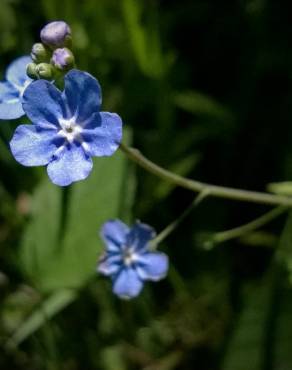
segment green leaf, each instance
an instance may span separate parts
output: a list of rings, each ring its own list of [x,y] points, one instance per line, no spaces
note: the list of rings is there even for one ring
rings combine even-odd
[[[230,121],[234,119],[232,112],[227,108],[220,104],[210,97],[202,93],[192,90],[193,91],[178,92],[174,94],[173,99],[175,105],[184,110],[190,113],[198,115],[206,115],[222,120],[226,120]]]
[[[46,291],[57,289],[64,287],[78,287],[84,284],[89,278],[95,274],[97,259],[103,247],[99,234],[99,230],[104,222],[109,219],[118,217],[122,193],[121,192],[125,167],[125,159],[120,152],[109,158],[99,158],[94,161],[94,170],[89,178],[72,186],[70,201],[67,217],[68,217],[66,232],[58,254],[51,264],[47,274],[44,276],[42,288]]]
[[[274,330],[273,337],[273,369],[278,370],[288,370],[291,368],[292,358],[291,344],[292,342],[292,290],[290,285],[289,287],[286,280],[286,284],[282,282],[281,286],[278,286],[277,293],[277,310],[275,320]]]
[[[279,246],[277,252],[277,256],[280,262],[288,269],[290,276],[290,280],[292,283],[292,242],[291,244],[292,236],[292,212],[290,212],[280,239]]]
[[[282,264],[289,275],[290,285],[284,273],[284,281],[279,279],[277,288],[276,303],[276,312],[274,312],[275,319],[274,320],[273,347],[273,369],[278,370],[287,370],[291,368],[292,356],[291,346],[292,340],[292,290],[291,286],[292,280],[292,242],[291,244],[292,236],[292,212],[290,212],[280,239],[280,241],[277,252],[278,259]]]
[[[138,65],[142,72],[148,77],[157,78],[161,77],[165,71],[164,61],[161,50],[157,25],[153,21],[150,27],[142,26],[141,19],[142,10],[141,3],[135,0],[123,0],[122,5],[123,13],[125,22],[134,54]]]
[[[266,328],[269,316],[269,307],[271,298],[273,291],[273,273],[269,274],[261,281],[245,285],[242,296],[243,307],[235,324],[234,329],[225,353],[222,369],[227,370],[258,370],[262,368],[265,352],[265,344]]]
[[[64,289],[64,290],[57,291],[48,298],[29,315],[23,322],[15,332],[12,336],[7,343],[7,347],[14,347],[22,342],[47,322],[51,318],[58,313],[76,299],[77,295],[77,291]]]
[[[88,178],[71,186],[69,192],[68,208],[66,213],[65,228],[60,234],[61,214],[61,188],[53,185],[46,179],[38,188],[33,199],[33,212],[31,221],[26,230],[21,249],[21,261],[33,285],[39,290],[48,293],[57,289],[81,287],[95,274],[97,260],[103,247],[99,234],[100,228],[106,220],[119,217],[121,211],[120,207],[124,204],[128,190],[126,179],[133,181],[131,176],[127,176],[127,168],[125,156],[118,151],[113,157],[95,158],[93,170]],[[60,242],[60,235],[64,236]]]
[[[20,263],[21,267],[36,287],[41,288],[44,277],[48,273],[48,269],[51,268],[50,262],[57,256],[59,249],[59,229],[61,221],[61,207],[62,189],[52,184],[46,177],[36,189],[32,199],[32,209],[31,220],[25,231],[20,249]]]

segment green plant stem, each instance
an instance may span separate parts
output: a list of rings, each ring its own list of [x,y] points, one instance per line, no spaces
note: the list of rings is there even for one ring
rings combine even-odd
[[[240,237],[265,225],[281,215],[288,210],[288,207],[280,206],[275,208],[269,212],[254,220],[248,223],[238,227],[232,229],[217,233],[211,237],[211,243],[217,244],[236,238]]]
[[[164,229],[152,240],[151,244],[153,249],[155,249],[159,243],[160,243],[172,233],[182,222],[200,202],[208,196],[208,192],[202,192],[197,195],[190,205],[186,208],[182,214],[171,223]]]
[[[292,197],[289,197],[271,194],[263,192],[258,192],[245,190],[214,185],[197,181],[183,177],[161,167],[149,160],[138,151],[137,149],[131,148],[122,143],[119,148],[128,156],[128,158],[135,162],[149,172],[165,180],[187,189],[197,192],[208,192],[209,196],[247,202],[270,205],[280,205],[288,207],[292,207]]]

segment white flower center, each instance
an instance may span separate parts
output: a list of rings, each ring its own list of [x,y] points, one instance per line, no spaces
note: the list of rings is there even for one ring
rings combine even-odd
[[[131,248],[125,247],[122,258],[123,258],[123,261],[126,266],[129,266],[135,262],[136,258],[136,256],[134,252]]]
[[[82,142],[81,133],[82,129],[81,128],[78,124],[76,124],[75,120],[71,119],[69,120],[65,119],[61,118],[63,119],[59,119],[59,124],[60,122],[61,129],[59,132],[59,134],[65,138],[66,138],[67,141],[71,143],[72,142],[75,140]]]

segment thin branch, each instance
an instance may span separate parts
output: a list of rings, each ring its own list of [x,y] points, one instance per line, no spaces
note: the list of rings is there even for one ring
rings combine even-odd
[[[172,233],[182,222],[189,215],[193,209],[201,203],[209,194],[208,192],[203,192],[198,194],[192,202],[183,212],[183,213],[172,222],[164,229],[152,240],[151,244],[154,248]]]
[[[235,228],[228,230],[216,233],[211,237],[211,243],[216,245],[216,244],[220,243],[236,238],[238,238],[263,226],[272,221],[284,213],[288,210],[288,207],[280,206],[275,208],[269,212],[250,222]]]
[[[247,202],[249,202],[270,205],[280,205],[288,207],[292,207],[292,197],[289,197],[271,194],[263,192],[258,192],[245,190],[214,185],[197,181],[180,176],[159,166],[148,159],[140,153],[137,149],[131,148],[122,143],[119,148],[132,160],[149,172],[167,181],[195,192],[208,192],[209,196]]]

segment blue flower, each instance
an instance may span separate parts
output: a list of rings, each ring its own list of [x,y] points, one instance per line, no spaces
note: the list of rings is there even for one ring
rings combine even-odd
[[[154,238],[155,232],[153,228],[143,223],[137,222],[130,228],[122,222],[118,220],[112,220],[105,223],[102,228],[101,235],[106,245],[106,252],[100,259],[97,271],[106,276],[112,277],[113,285],[113,292],[121,298],[128,299],[136,297],[141,291],[145,280],[157,281],[165,277],[168,269],[168,257],[163,253],[150,251],[149,245],[149,241]]]
[[[116,113],[100,112],[101,98],[101,91],[98,81],[88,73],[77,70],[71,70],[64,78],[65,87],[62,93],[50,82],[43,80],[33,81],[25,91],[23,97],[23,109],[33,123],[32,125],[22,125],[18,126],[10,143],[11,150],[16,160],[24,166],[36,166],[47,165],[47,173],[54,184],[65,186],[87,177],[92,169],[92,156],[110,156],[117,150],[122,138],[122,121]]]
[[[19,118],[25,114],[23,110],[21,101],[24,91],[29,84],[32,80],[28,77],[26,73],[26,69],[27,65],[31,62],[31,58],[28,56],[23,56],[13,61],[8,67],[6,73],[6,81],[0,82],[0,119],[6,120]]]

